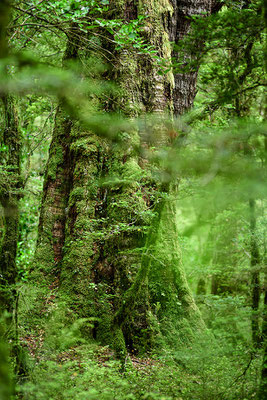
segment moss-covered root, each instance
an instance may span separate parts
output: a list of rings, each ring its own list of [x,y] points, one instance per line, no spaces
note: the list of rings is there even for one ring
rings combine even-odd
[[[115,352],[116,357],[121,361],[122,367],[123,367],[127,353],[124,336],[121,327],[117,324],[116,323],[113,327],[113,341],[112,346]]]
[[[194,336],[194,332],[204,328],[204,323],[188,286],[182,263],[178,239],[177,213],[176,195],[174,191],[165,202],[161,215],[158,228],[157,241],[154,247],[150,249],[151,263],[149,271],[149,287],[151,304],[155,311],[160,322],[161,330],[170,343],[186,343]]]
[[[157,242],[158,232],[161,217],[161,213],[163,206],[163,201],[158,203],[155,212],[155,217],[146,240],[145,248],[141,260],[141,265],[133,283],[124,294],[119,308],[114,317],[114,326],[121,327],[129,320],[134,321],[136,313],[143,313],[142,319],[146,321],[143,322],[143,328],[146,326],[145,342],[151,342],[149,338],[149,331],[151,334],[154,328],[150,329],[152,315],[149,302],[148,283],[148,279],[151,262],[150,252]],[[144,341],[140,337],[140,342]]]

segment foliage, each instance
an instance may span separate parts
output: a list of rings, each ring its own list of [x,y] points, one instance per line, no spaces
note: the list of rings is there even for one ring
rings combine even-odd
[[[27,338],[27,344],[32,350],[32,357],[35,364],[28,382],[17,388],[18,392],[30,399],[86,399],[90,398],[117,399],[149,400],[184,399],[210,399],[219,398],[227,400],[238,399],[247,399],[255,396],[255,385],[260,366],[260,359],[252,355],[240,335],[235,335],[236,339],[233,343],[233,334],[226,330],[217,317],[216,342],[212,333],[208,333],[202,337],[189,348],[175,351],[166,349],[161,355],[150,354],[142,359],[129,354],[122,375],[120,363],[114,358],[114,354],[110,348],[98,346],[94,343],[85,344],[75,344],[70,342],[69,338],[77,342],[84,342],[77,328],[77,324],[67,328],[62,322],[62,310],[56,310],[52,312],[53,328],[47,334],[39,348],[34,347],[34,336]],[[221,307],[217,304],[216,299],[210,299],[209,307],[219,309],[224,322],[235,329],[235,320],[240,320],[240,314],[226,314],[226,310],[233,306],[231,302],[221,302]],[[87,322],[80,321],[80,325]]]
[[[194,26],[191,34],[181,44],[182,48],[177,48],[181,57],[180,62],[176,63],[176,68],[183,71],[194,70],[201,64],[200,77],[198,84],[200,89],[199,104],[206,115],[213,119],[213,113],[217,110],[226,117],[253,115],[263,115],[264,101],[264,88],[266,84],[266,80],[262,72],[265,50],[265,38],[266,34],[261,1],[237,2],[228,1],[220,12],[207,18],[194,17]],[[184,63],[185,52],[189,53],[191,57],[187,57]],[[199,50],[201,45],[201,53]]]
[[[262,351],[251,342],[251,272],[259,273],[260,287],[264,291],[266,247],[266,117],[264,88],[266,83],[263,72],[265,29],[260,1],[240,2],[227,1],[219,13],[207,18],[193,17],[195,29],[174,49],[181,57],[172,64],[173,71],[184,74],[195,72],[200,63],[198,91],[194,109],[183,118],[170,120],[153,116],[132,120],[101,110],[102,102],[116,99],[119,89],[105,79],[109,69],[99,58],[115,63],[114,56],[101,48],[102,35],[109,42],[112,52],[126,51],[158,62],[162,74],[171,71],[171,67],[144,38],[146,15],[128,21],[108,16],[109,0],[73,1],[13,1],[13,16],[8,28],[13,47],[9,57],[1,60],[1,70],[10,69],[1,81],[1,92],[10,91],[16,95],[22,136],[22,186],[20,204],[20,231],[17,257],[19,305],[18,333],[25,352],[29,355],[27,376],[17,384],[17,397],[32,400],[64,399],[201,400],[244,400],[256,397],[262,360]],[[58,301],[57,279],[45,291],[38,280],[35,288],[30,276],[35,249],[43,181],[58,97],[62,101],[66,114],[82,129],[97,134],[96,149],[100,140],[110,140],[110,146],[119,155],[109,160],[109,172],[95,178],[89,187],[92,191],[112,194],[108,215],[102,216],[105,198],[98,205],[99,219],[83,218],[80,227],[90,226],[89,233],[80,233],[76,241],[76,260],[93,240],[102,252],[104,242],[113,247],[117,241],[136,237],[135,247],[127,252],[123,249],[114,254],[117,259],[146,252],[148,256],[156,258],[157,268],[149,274],[160,279],[150,284],[152,334],[158,349],[147,353],[145,359],[135,354],[128,355],[123,366],[117,361],[112,349],[87,338],[95,325],[108,323],[100,315],[108,312],[113,319],[112,303],[120,300],[120,293],[113,293],[107,282],[90,283],[86,288],[92,293],[99,291],[98,309],[100,316],[88,315],[86,319],[73,320],[74,311],[68,307],[68,298]],[[208,330],[192,343],[177,341],[177,330],[184,331],[186,337],[193,327],[187,327],[181,316],[185,310],[183,293],[172,299],[172,286],[175,282],[173,264],[182,262],[175,243],[181,243],[183,261],[191,288],[195,293],[202,278],[202,291],[195,296]],[[62,49],[70,33],[82,40],[78,60],[61,67]],[[168,136],[171,126],[179,138],[157,151],[155,145],[147,146],[150,124]],[[157,220],[160,214],[155,207],[162,201],[180,210],[176,221],[170,221],[165,214],[158,229]],[[8,191],[15,179],[8,166],[0,166],[0,190]],[[79,137],[71,147],[72,155],[91,155],[89,141]],[[70,206],[83,205],[85,185],[71,187]],[[256,238],[261,262],[251,268],[251,241]],[[256,198],[256,229],[252,232],[248,201]],[[179,189],[171,198],[160,188],[178,181]],[[134,260],[127,271],[128,282],[134,282],[139,267]],[[256,310],[263,332],[265,313],[262,297]],[[160,238],[158,246],[142,243],[145,235],[150,239],[158,230]],[[177,237],[167,235],[170,223],[177,225]],[[131,132],[147,130],[136,142]],[[79,269],[71,260],[71,279]],[[122,305],[133,300],[133,292],[123,298]],[[163,340],[159,333],[159,321],[168,340]],[[1,341],[0,350],[7,360],[6,346]],[[0,210],[0,235],[5,231]],[[4,157],[8,149],[1,143],[0,152]],[[146,332],[142,332],[144,338],[143,347],[147,347]],[[151,202],[145,211],[143,206],[148,198]],[[135,294],[146,290],[141,285]],[[88,47],[94,55],[88,58]],[[91,298],[86,298],[88,310]],[[215,280],[220,289],[214,290]],[[133,318],[132,310],[127,323]],[[145,166],[140,167],[142,158]]]

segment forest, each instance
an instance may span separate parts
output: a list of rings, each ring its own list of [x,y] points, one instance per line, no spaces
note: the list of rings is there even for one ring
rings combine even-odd
[[[0,0],[0,400],[267,400],[267,127],[266,78],[267,56],[267,0]]]

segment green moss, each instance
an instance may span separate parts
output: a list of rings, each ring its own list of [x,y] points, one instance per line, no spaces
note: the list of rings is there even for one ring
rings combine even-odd
[[[138,181],[142,178],[143,171],[139,165],[137,159],[131,158],[123,165],[122,171],[122,175],[124,179],[129,181],[132,185],[136,185]]]
[[[57,175],[59,170],[59,168],[61,168],[64,162],[64,157],[62,148],[58,147],[56,147],[51,155],[49,159],[49,163],[48,163],[46,179],[49,179],[56,180]]]
[[[80,132],[78,129],[78,133],[74,131],[72,135],[72,142],[70,148],[74,153],[78,153],[83,155],[84,156],[89,155],[93,152],[97,152],[98,151],[98,147],[100,143],[99,139],[96,135],[85,133],[87,132]]]
[[[80,187],[78,187],[71,191],[69,199],[69,206],[72,206],[76,204],[76,202],[80,201],[84,199],[84,188]]]
[[[180,247],[178,241],[178,233],[176,209],[175,192],[164,203],[158,227],[158,237],[156,242],[150,249],[151,264],[149,274],[149,288],[152,306],[154,310],[158,309],[157,313],[162,331],[172,342],[176,336],[176,340],[183,342],[187,338],[192,337],[193,333],[204,328],[204,324],[199,311],[195,303],[187,283],[185,274],[182,263]],[[184,333],[190,329],[190,336]]]
[[[112,346],[114,350],[116,355],[120,360],[124,361],[127,353],[124,336],[121,328],[120,327],[115,325],[113,329],[113,341]]]
[[[152,196],[155,184],[139,165],[136,149],[141,143],[137,132],[121,132],[123,147],[112,146],[89,132],[84,132],[75,122],[68,135],[70,153],[72,157],[72,167],[69,173],[68,190],[65,194],[65,203],[61,203],[53,216],[49,215],[53,206],[53,190],[43,200],[44,207],[40,245],[36,259],[48,270],[56,267],[53,258],[53,225],[57,220],[64,221],[64,255],[59,264],[61,283],[59,293],[75,317],[97,317],[95,330],[90,333],[104,343],[112,343],[117,354],[122,360],[126,354],[126,346],[137,351],[153,346],[153,336],[159,336],[158,319],[162,324],[162,333],[174,326],[176,334],[184,322],[197,314],[182,268],[177,238],[178,234],[174,202],[169,200],[160,211],[151,213]],[[171,72],[162,77],[158,75],[158,66],[152,54],[137,54],[134,49],[124,49],[117,55],[114,75],[120,89],[117,93],[118,99],[112,98],[110,107],[130,117],[139,115],[144,112],[163,112],[172,110],[173,76]],[[146,41],[158,50],[158,57],[169,58],[171,54],[168,34],[164,29],[162,22],[164,12],[173,12],[169,0],[139,2],[139,13],[148,15],[142,35]],[[47,173],[47,183],[52,180],[64,180],[64,154],[61,143],[66,143],[66,124],[63,120],[63,114],[58,113]],[[122,0],[110,3],[117,12],[125,12],[126,1]],[[156,140],[157,132],[162,132],[162,120],[151,128],[152,136],[151,141]],[[148,235],[145,250],[141,256],[144,245],[144,232],[153,217],[154,223]],[[60,184],[56,192],[57,197],[61,189]],[[114,309],[117,313],[113,322]],[[146,193],[148,186],[152,190]]]

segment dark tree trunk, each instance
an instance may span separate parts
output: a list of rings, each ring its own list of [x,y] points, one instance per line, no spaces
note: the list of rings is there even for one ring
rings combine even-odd
[[[266,236],[265,234],[264,241],[263,267],[264,269],[264,304],[263,308],[262,329],[262,335],[261,339],[263,344],[263,357],[262,364],[261,377],[259,391],[259,400],[265,400],[267,396],[267,249]],[[267,167],[267,135],[265,135],[265,143],[264,141],[265,149],[265,160],[264,158],[265,167]],[[265,24],[267,29],[267,0],[264,0],[264,8]],[[265,106],[265,114],[264,116],[266,121],[267,111],[267,106]],[[266,64],[266,70],[267,68],[267,62]],[[266,229],[265,232],[266,234]]]
[[[266,270],[267,268],[266,259],[265,261],[265,275],[264,302],[263,320],[262,329],[262,333],[263,353],[262,368],[261,373],[261,377],[259,393],[259,400],[265,400],[267,395],[267,274]]]
[[[14,309],[15,299],[15,284],[17,275],[16,264],[16,257],[18,233],[18,227],[19,213],[18,208],[20,181],[20,136],[16,111],[13,97],[6,93],[1,93],[1,98],[3,105],[4,127],[1,139],[1,145],[6,149],[1,154],[1,164],[3,168],[3,182],[1,182],[0,197],[0,203],[3,209],[3,223],[4,227],[3,234],[0,245],[0,302],[2,310],[6,310],[12,313]],[[0,59],[8,58],[7,35],[6,28],[9,21],[10,11],[10,2],[6,0],[0,3]],[[2,78],[7,79],[7,72]]]
[[[19,238],[19,201],[22,195],[21,158],[21,138],[15,100],[14,96],[9,93],[5,88],[5,81],[0,95],[3,106],[3,115],[4,125],[0,139],[2,150],[0,160],[3,177],[0,186],[0,204],[2,208],[3,220],[3,233],[0,244],[0,316],[2,325],[0,328],[3,335],[0,341],[1,353],[4,359],[0,361],[3,369],[3,363],[7,361],[7,351],[10,347],[10,350],[14,361],[13,368],[16,377],[23,375],[25,371],[21,357],[22,351],[19,343],[17,317],[18,306],[17,279],[18,275],[16,263],[17,250],[17,246]],[[0,57],[6,64],[9,53],[7,37],[7,26],[9,21],[11,2],[7,0],[3,0],[0,4]],[[8,400],[13,393],[14,387],[9,375],[8,366],[4,376],[8,379],[1,388],[1,394],[4,394]],[[3,80],[8,80],[8,72],[6,68],[2,76]],[[4,371],[0,372],[0,379],[3,379]],[[4,315],[7,310],[8,314]]]
[[[21,141],[14,99],[11,95],[7,94],[2,97],[4,108],[5,127],[2,140],[2,144],[6,147],[6,151],[2,157],[1,162],[5,169],[5,182],[1,186],[0,197],[0,201],[3,211],[4,230],[0,248],[0,306],[1,312],[6,311],[9,313],[6,319],[7,327],[5,334],[6,338],[10,344],[11,351],[15,361],[14,368],[16,376],[24,373],[20,358],[20,347],[18,342],[17,329],[17,307],[18,297],[16,285],[17,281],[17,268],[16,264],[17,246],[19,238],[19,201],[22,189],[20,170],[20,149]]]
[[[207,295],[206,294],[206,279],[202,277],[200,277],[198,281],[196,294],[199,296]]]
[[[259,272],[260,256],[256,236],[256,223],[255,204],[255,200],[250,199],[249,203],[250,211],[250,229],[251,241],[250,245],[251,249],[251,271],[252,299],[252,318],[251,322],[252,334],[252,338],[254,346],[259,347],[261,340],[259,314],[260,290],[260,279]]]
[[[70,119],[66,117],[66,114],[60,105],[56,111],[55,120],[55,124],[52,141],[49,152],[49,159],[46,169],[43,193],[42,205],[39,224],[38,237],[35,259],[36,269],[44,271],[46,275],[55,278],[58,272],[57,267],[62,259],[65,231],[66,209],[68,201],[69,189],[69,177],[71,173],[70,166],[70,135],[72,123]]]
[[[6,183],[2,187],[0,195],[0,201],[3,209],[4,225],[4,231],[1,243],[0,254],[1,282],[1,303],[2,307],[12,313],[14,309],[16,292],[15,286],[17,275],[16,262],[16,258],[18,235],[19,213],[19,201],[21,185],[20,170],[20,135],[18,127],[18,122],[13,97],[9,95],[2,96],[4,107],[5,127],[2,142],[5,147],[6,145],[6,150],[3,156],[2,163],[5,167]]]

